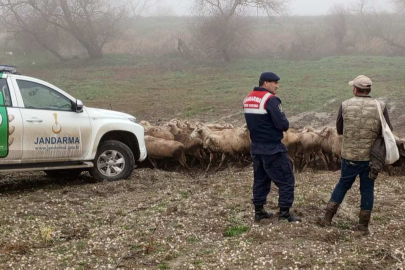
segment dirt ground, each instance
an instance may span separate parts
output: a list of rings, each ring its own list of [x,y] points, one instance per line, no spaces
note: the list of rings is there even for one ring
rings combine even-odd
[[[244,168],[229,167],[217,173],[204,173],[200,170],[172,172],[144,168],[135,170],[129,180],[93,183],[89,176],[84,174],[74,181],[49,179],[43,172],[3,174],[0,184],[0,269],[301,269],[403,269],[405,265],[404,227],[405,177],[381,175],[376,183],[376,199],[372,218],[370,235],[362,236],[352,229],[356,225],[359,208],[358,182],[350,190],[335,219],[332,228],[320,228],[314,222],[321,213],[339,176],[339,171],[333,172],[321,171],[296,174],[296,188],[294,212],[303,218],[304,222],[291,224],[278,221],[276,216],[268,222],[252,223],[253,209],[251,201],[252,168],[248,166]],[[278,190],[273,186],[266,208],[277,214]]]
[[[74,181],[49,179],[43,172],[0,174],[0,269],[405,269],[405,229],[403,225],[405,220],[405,177],[403,171],[397,176],[380,175],[376,183],[375,204],[371,224],[371,235],[364,236],[353,230],[358,221],[359,201],[358,181],[349,192],[330,228],[320,228],[314,223],[321,214],[340,175],[340,171],[313,171],[296,174],[296,191],[293,212],[303,218],[304,222],[291,224],[277,221],[277,211],[278,190],[273,185],[266,208],[276,214],[269,222],[253,223],[253,209],[251,201],[253,171],[251,167],[230,166],[221,171],[206,173],[198,169],[187,171],[165,171],[142,168],[136,169],[129,179],[113,182],[93,182],[88,174],[84,174]],[[309,112],[290,117],[291,125],[295,127],[312,126],[319,129],[327,125],[334,126],[335,114]],[[395,115],[393,123],[399,136],[405,137],[405,116]],[[243,115],[230,113],[217,122],[231,123],[236,126],[243,123]],[[152,119],[157,123],[169,119]],[[201,121],[209,119],[194,119]]]

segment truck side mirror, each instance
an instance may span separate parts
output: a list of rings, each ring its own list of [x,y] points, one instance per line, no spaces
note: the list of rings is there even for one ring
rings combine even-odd
[[[76,109],[76,112],[79,113],[83,112],[83,108],[84,106],[82,101],[77,99],[76,102],[76,107],[75,105]]]

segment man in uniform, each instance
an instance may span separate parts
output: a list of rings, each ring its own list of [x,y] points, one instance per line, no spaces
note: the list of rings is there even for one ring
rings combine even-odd
[[[359,223],[357,229],[368,234],[368,227],[374,202],[374,180],[369,177],[370,171],[370,155],[373,144],[376,139],[381,133],[381,122],[379,113],[376,102],[370,95],[372,83],[371,79],[361,74],[348,84],[353,87],[354,97],[343,102],[340,107],[336,124],[338,134],[343,135],[342,152],[341,177],[332,194],[330,200],[327,205],[325,215],[317,221],[320,226],[330,226],[334,215],[335,215],[347,192],[352,186],[357,176],[360,176],[361,209],[359,215]],[[380,101],[383,114],[392,131],[392,126],[389,119],[388,111],[384,103]]]
[[[280,209],[279,220],[286,220],[290,222],[301,221],[301,219],[292,215],[289,211],[294,201],[294,193],[295,179],[293,174],[292,165],[287,155],[287,148],[280,142],[283,138],[283,131],[289,130],[289,123],[282,109],[281,100],[275,95],[279,87],[278,81],[281,79],[273,72],[265,72],[260,75],[259,87],[255,87],[252,92],[248,94],[244,100],[244,113],[251,140],[251,152],[254,170],[253,197],[252,201],[255,207],[255,221],[258,222],[263,219],[271,218],[272,214],[265,211],[264,209],[271,186],[272,181],[279,189],[279,205]]]

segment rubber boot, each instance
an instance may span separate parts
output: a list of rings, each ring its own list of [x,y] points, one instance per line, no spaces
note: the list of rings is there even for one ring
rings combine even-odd
[[[358,232],[359,231],[364,232],[364,234],[368,234],[369,232],[369,228],[368,228],[371,217],[371,210],[367,210],[361,209],[359,215],[359,223],[357,227]]]
[[[300,222],[302,221],[301,218],[293,216],[289,211],[289,208],[280,208],[280,210],[279,221],[286,220],[289,222]]]
[[[329,201],[326,207],[325,213],[324,217],[319,217],[317,223],[319,225],[323,227],[327,226],[331,226],[331,224],[332,220],[338,209],[340,205],[341,204],[331,201]]]
[[[255,205],[255,212],[254,221],[256,222],[260,222],[260,220],[265,219],[270,219],[273,215],[272,213],[268,212],[265,211],[263,205]]]

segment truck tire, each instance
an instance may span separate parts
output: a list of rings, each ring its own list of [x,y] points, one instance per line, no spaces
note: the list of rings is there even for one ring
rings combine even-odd
[[[132,152],[128,146],[118,141],[113,140],[109,140],[101,143],[98,149],[94,162],[94,167],[90,171],[91,174],[96,180],[101,181],[105,179],[109,181],[117,180],[122,179],[127,179],[131,174],[135,166],[135,159]]]
[[[48,177],[56,179],[77,179],[83,171],[82,169],[63,169],[59,170],[46,170],[44,171]]]

